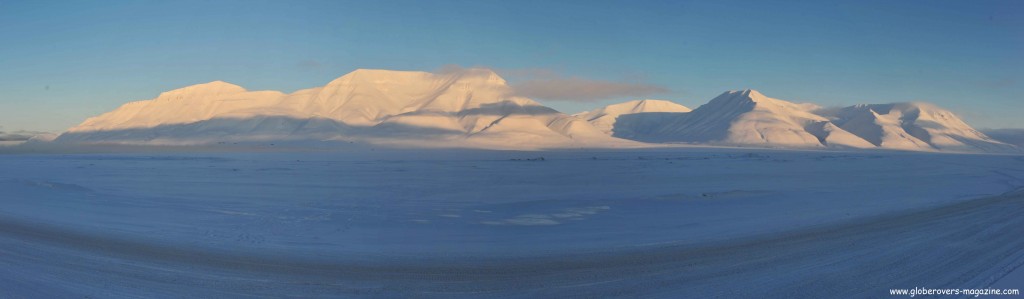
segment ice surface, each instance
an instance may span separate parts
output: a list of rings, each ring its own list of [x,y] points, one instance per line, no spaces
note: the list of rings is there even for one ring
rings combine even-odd
[[[331,151],[78,154],[30,154],[0,155],[0,237],[0,255],[32,256],[32,248],[58,256],[81,256],[74,248],[38,245],[71,241],[96,250],[120,252],[111,263],[118,264],[151,256],[173,257],[187,248],[184,260],[222,260],[224,256],[272,255],[316,263],[367,262],[386,265],[449,259],[509,260],[593,254],[678,246],[685,248],[769,237],[894,214],[920,211],[1002,194],[1024,186],[1024,159],[1018,156],[932,154],[889,152],[825,152],[703,148],[692,149],[540,151],[408,150],[358,149]],[[0,270],[0,284],[32,294],[56,268],[75,261],[57,259],[55,264],[41,262]],[[92,283],[74,284],[100,279],[104,256],[97,256],[81,271],[54,278],[65,283],[53,293],[105,294]],[[191,279],[199,275],[222,275],[213,263],[214,270],[178,270],[167,279]],[[399,294],[420,294],[416,283],[398,289],[384,288]],[[139,284],[135,290],[158,290],[175,284],[161,280],[161,285]],[[284,294],[307,294],[302,287],[274,289]],[[670,287],[650,294],[672,298]],[[42,243],[22,243],[26,237],[48,239]],[[254,292],[235,289],[229,297]],[[993,281],[968,277],[973,284]],[[259,269],[245,270],[259,280]],[[999,257],[1009,264],[1020,257]],[[789,269],[802,274],[823,273]],[[177,258],[160,262],[175,265]]]
[[[0,155],[5,172],[0,175],[6,216],[70,227],[131,233],[166,241],[185,239],[198,245],[232,248],[283,248],[337,253],[446,254],[503,255],[584,250],[661,243],[694,243],[783,230],[906,209],[919,209],[961,200],[999,194],[1024,184],[1024,159],[1012,156],[924,155],[889,153],[834,153],[722,150],[539,152],[413,151],[395,150],[337,153],[229,153],[148,155],[119,154],[77,155]],[[522,242],[526,238],[544,242]]]

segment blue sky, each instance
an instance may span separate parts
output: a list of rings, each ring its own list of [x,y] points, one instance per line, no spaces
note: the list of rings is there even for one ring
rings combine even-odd
[[[531,79],[525,75],[539,71],[559,77],[659,87],[657,93],[634,96],[669,99],[694,108],[726,90],[754,88],[771,97],[830,105],[926,100],[955,111],[977,127],[1024,127],[1024,1],[699,1],[343,1],[0,1],[0,130],[62,130],[129,101],[153,98],[161,91],[214,80],[225,80],[253,90],[270,89],[288,91],[322,85],[356,68],[432,71],[451,65],[491,67],[508,76],[510,81]],[[554,108],[571,113],[634,97],[620,95],[593,101],[537,99]]]

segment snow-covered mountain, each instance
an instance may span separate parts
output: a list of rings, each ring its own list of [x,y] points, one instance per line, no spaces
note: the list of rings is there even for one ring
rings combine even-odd
[[[969,151],[998,152],[1013,150],[1014,147],[991,138],[969,126],[951,112],[928,103],[913,102],[907,103],[857,105],[840,109],[830,116],[839,127],[848,131],[881,148],[911,150]]]
[[[612,125],[613,136],[648,142],[663,142],[741,146],[796,148],[874,148],[925,151],[986,152],[1018,151],[1016,147],[994,140],[970,127],[951,112],[926,103],[910,103],[859,105],[838,109],[824,109],[814,104],[798,104],[765,96],[755,90],[728,91],[690,112],[620,114]]]
[[[421,72],[374,70],[357,70],[320,87],[302,90],[289,94],[273,91],[249,91],[239,86],[219,81],[195,85],[163,93],[154,99],[128,103],[113,111],[89,119],[59,136],[58,142],[90,142],[158,144],[196,144],[229,141],[279,140],[358,140],[375,142],[446,146],[473,146],[510,148],[629,145],[633,142],[610,137],[585,121],[544,106],[528,98],[508,96],[510,89],[504,80],[492,71],[483,69],[470,69],[465,71],[440,74]]]
[[[754,90],[726,92],[694,110],[665,100],[637,100],[608,106],[570,116],[525,97],[514,96],[505,80],[488,69],[468,69],[438,74],[410,71],[356,70],[320,87],[301,90],[288,94],[275,91],[249,91],[237,85],[219,81],[190,86],[162,93],[154,99],[128,103],[112,111],[89,119],[59,136],[56,142],[155,144],[203,144],[223,142],[316,140],[351,141],[416,146],[457,146],[497,148],[614,147],[634,147],[649,143],[677,143],[790,148],[873,148],[926,151],[989,152],[1019,151],[1018,147],[997,141],[970,127],[951,112],[926,103],[859,105],[838,109],[824,109],[814,104],[799,104],[768,97]]]
[[[643,114],[643,119],[653,121],[669,113],[689,112],[691,109],[682,105],[670,101],[662,100],[646,99],[644,100],[636,100],[610,105],[574,115],[587,121],[605,133],[619,137],[628,138],[636,135],[634,130],[647,127],[641,124],[626,122],[618,123],[617,120],[623,115]]]
[[[812,112],[819,108],[815,105],[797,104],[768,97],[754,90],[728,91],[690,112],[678,114],[671,117],[663,117],[663,122],[649,124],[656,127],[644,129],[645,134],[639,135],[634,139],[652,142],[677,142],[728,145],[810,148],[833,147],[870,147],[871,145],[841,129],[829,124],[828,119]]]

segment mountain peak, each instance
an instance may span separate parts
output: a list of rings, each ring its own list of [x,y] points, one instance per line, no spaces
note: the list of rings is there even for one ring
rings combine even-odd
[[[589,111],[575,114],[589,120],[608,115],[614,117],[624,114],[655,112],[688,112],[692,109],[671,101],[654,99],[644,99],[640,100],[633,100],[609,105]]]
[[[733,98],[750,101],[751,102],[762,102],[766,100],[770,100],[770,98],[764,95],[758,91],[753,89],[744,89],[740,90],[729,91],[722,94],[724,95],[728,95]]]
[[[230,94],[246,92],[247,90],[240,86],[220,80],[210,82],[192,85],[184,87],[161,93],[158,98],[171,99],[177,99],[189,97],[217,95]]]
[[[359,79],[372,81],[383,80],[399,80],[411,77],[422,76],[428,75],[429,73],[417,71],[401,71],[377,69],[366,69],[360,68],[346,74],[336,79],[335,81],[343,81],[345,80],[350,81]]]
[[[663,116],[671,114],[689,112],[692,110],[687,107],[667,100],[645,99],[641,100],[634,100],[610,105],[573,115],[588,122],[605,133],[615,136],[627,136],[633,134],[631,130],[643,130],[643,125],[637,125],[627,120],[619,124],[619,116],[639,114],[658,114]],[[617,127],[619,131],[614,131]]]
[[[220,80],[216,80],[210,82],[197,84],[185,87],[180,89],[204,90],[221,91],[246,91],[243,87],[227,82]]]
[[[506,80],[492,70],[487,68],[451,68],[447,69],[443,69],[437,72],[436,75],[445,76],[456,76],[461,81],[479,81],[491,84],[503,85],[507,84]]]
[[[741,94],[748,97],[755,98],[762,98],[766,97],[763,94],[756,90],[752,89],[743,89],[745,90],[737,91]]]
[[[708,104],[729,105],[749,105],[752,107],[760,103],[771,103],[777,101],[768,97],[753,89],[745,89],[743,90],[739,90],[727,91],[711,100]]]
[[[630,111],[632,113],[657,112],[688,112],[692,110],[689,108],[671,101],[655,99],[645,99],[641,100],[637,100],[628,102],[623,104],[634,104]]]
[[[465,82],[467,81],[501,85],[508,84],[505,80],[492,70],[484,68],[459,68],[457,69],[446,69],[433,73],[418,71],[400,71],[376,69],[357,69],[334,80],[327,86],[336,85],[340,83],[363,82],[376,83],[399,82],[406,84],[417,82],[432,81],[440,80],[443,81],[453,80]]]
[[[893,103],[893,105],[903,109],[915,109],[923,111],[940,111],[938,112],[946,111],[946,109],[940,107],[932,103],[920,101],[913,101],[909,102],[903,102]]]

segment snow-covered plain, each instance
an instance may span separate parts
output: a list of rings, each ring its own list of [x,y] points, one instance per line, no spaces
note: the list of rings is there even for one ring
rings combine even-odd
[[[0,297],[597,297],[739,297],[883,297],[890,288],[934,287],[985,288],[1024,264],[1024,197],[1024,157],[1008,155],[973,155],[875,151],[829,152],[710,148],[544,151],[408,150],[355,147],[326,150],[154,152],[91,154],[0,154]]]

